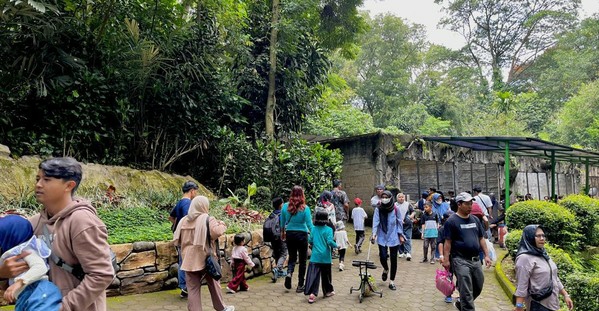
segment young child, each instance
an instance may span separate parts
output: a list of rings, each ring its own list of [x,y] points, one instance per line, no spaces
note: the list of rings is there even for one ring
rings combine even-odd
[[[336,213],[334,204],[331,202],[332,198],[332,193],[329,191],[324,191],[320,196],[315,211],[317,213],[322,211],[327,213],[327,218],[333,230],[336,223]]]
[[[437,249],[439,250],[440,254],[440,258],[442,259],[444,258],[443,253],[445,240],[444,239],[444,224],[445,222],[450,216],[453,212],[450,210],[443,214],[443,217],[441,221],[441,225],[439,228],[438,233],[438,237],[436,242],[437,244]],[[450,295],[445,297],[445,302],[448,303],[452,303],[452,296]]]
[[[421,218],[422,228],[422,238],[424,241],[423,247],[424,255],[422,263],[426,263],[428,261],[427,256],[429,245],[431,249],[431,257],[430,264],[435,264],[434,256],[436,248],[436,240],[438,236],[439,219],[437,214],[432,212],[432,203],[427,201],[424,206],[425,210]]]
[[[328,222],[327,213],[321,211],[316,213],[315,221],[313,230],[309,236],[309,243],[312,248],[312,252],[306,278],[304,294],[309,295],[308,302],[313,303],[318,295],[320,278],[322,278],[322,284],[324,296],[329,297],[335,295],[334,289],[332,283],[332,257],[331,250],[338,247],[333,238],[333,230],[327,224]]]
[[[349,242],[346,230],[343,221],[337,221],[336,226],[336,230],[334,234],[335,241],[338,246],[339,258],[339,271],[344,271],[344,260],[347,247],[351,247],[351,243]]]
[[[273,251],[273,257],[275,261],[276,265],[272,270],[272,281],[276,282],[278,278],[286,277],[287,273],[283,268],[283,266],[287,257],[287,247],[285,242],[281,240],[280,231],[281,226],[279,222],[278,231],[274,233],[274,238],[271,242],[271,246]],[[283,200],[280,196],[272,200],[273,211],[269,217],[270,218],[272,217],[278,220],[280,219],[281,209],[283,204]]]
[[[8,281],[10,285],[4,294],[4,299],[11,303],[16,302],[16,311],[27,311],[42,310],[55,311],[59,310],[61,304],[62,298],[60,291],[54,284],[49,281],[47,276],[48,266],[45,259],[49,257],[51,251],[41,239],[37,239],[33,234],[33,228],[28,220],[18,215],[5,215],[0,217],[0,262],[0,266],[9,258],[20,254],[24,252],[29,253],[23,259],[29,266],[29,270]]]
[[[362,201],[360,198],[355,198],[354,201],[355,207],[352,211],[351,216],[353,220],[354,229],[356,234],[355,249],[356,254],[359,254],[361,251],[361,247],[363,243],[365,238],[364,227],[364,222],[368,217],[363,208],[361,207]]]
[[[236,234],[234,237],[234,242],[236,246],[233,248],[231,257],[232,261],[231,265],[234,276],[232,280],[228,283],[227,288],[228,293],[234,294],[237,291],[248,291],[249,287],[246,281],[245,276],[246,265],[250,267],[254,267],[255,265],[249,256],[246,248],[244,245],[245,237],[241,234]]]

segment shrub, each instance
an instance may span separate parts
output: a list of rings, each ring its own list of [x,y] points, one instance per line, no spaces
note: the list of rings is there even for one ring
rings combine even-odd
[[[512,206],[507,212],[506,217],[506,221],[509,227],[515,229],[521,229],[530,224],[541,224],[545,229],[547,237],[547,241],[563,249],[573,251],[578,249],[580,235],[578,232],[578,226],[575,215],[568,210],[554,203],[536,200],[530,200],[517,203]]]
[[[561,279],[568,291],[575,305],[576,310],[581,311],[595,311],[599,310],[599,274],[583,273],[574,273],[563,278],[560,276]]]
[[[565,207],[576,215],[576,217],[580,225],[577,232],[581,234],[581,247],[592,245],[596,246],[599,245],[599,231],[597,231],[597,227],[599,224],[599,200],[591,198],[585,195],[569,195],[558,203]]]
[[[509,232],[506,237],[505,242],[508,253],[512,258],[513,259],[515,259],[516,254],[522,234],[522,230],[515,229],[513,230],[510,229]]]
[[[259,209],[262,210],[266,211],[270,211],[272,208],[272,196],[270,188],[263,186],[261,186],[257,188],[256,194],[253,198],[253,205]]]
[[[556,264],[558,268],[558,274],[560,278],[564,278],[569,275],[575,272],[584,270],[583,269],[582,265],[573,259],[570,254],[562,249],[554,247],[546,244],[545,248],[547,252],[551,258]]]

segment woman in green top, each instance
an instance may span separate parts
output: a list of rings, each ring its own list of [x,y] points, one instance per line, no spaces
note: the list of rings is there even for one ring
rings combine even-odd
[[[305,278],[308,243],[308,235],[311,231],[313,227],[310,209],[306,204],[303,188],[297,185],[292,188],[289,201],[283,205],[280,222],[283,226],[284,233],[283,238],[286,242],[289,254],[287,275],[284,284],[286,289],[291,289],[292,285],[291,282],[296,262],[299,255],[299,266],[298,285],[296,291],[299,293],[304,291],[304,284]]]

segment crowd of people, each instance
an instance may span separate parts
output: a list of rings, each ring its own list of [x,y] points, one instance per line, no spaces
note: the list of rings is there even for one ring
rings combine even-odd
[[[73,158],[53,158],[40,162],[35,189],[36,200],[44,206],[40,213],[28,219],[18,215],[0,214],[0,278],[11,278],[3,297],[10,302],[16,302],[16,310],[65,310],[106,311],[106,290],[115,276],[114,257],[107,242],[107,231],[91,203],[73,196],[82,179],[81,165]],[[483,264],[490,268],[492,263],[494,238],[504,247],[505,225],[503,210],[493,196],[487,196],[478,185],[469,192],[443,194],[434,188],[422,193],[415,206],[408,202],[404,193],[389,190],[383,185],[377,185],[370,201],[372,209],[372,232],[369,242],[378,246],[380,263],[383,269],[381,279],[394,291],[399,258],[412,259],[412,238],[423,239],[422,263],[438,263],[454,275],[459,298],[445,297],[447,303],[453,303],[458,310],[475,310],[474,301],[481,294],[484,283]],[[265,222],[264,240],[272,246],[274,262],[272,272],[272,281],[284,278],[284,287],[290,291],[295,283],[296,292],[306,294],[309,303],[314,303],[322,285],[323,297],[335,296],[332,273],[333,259],[338,259],[338,271],[344,271],[346,251],[351,247],[359,255],[366,240],[365,221],[369,218],[359,197],[353,200],[355,207],[349,211],[350,201],[339,180],[334,180],[332,191],[324,191],[319,198],[312,215],[301,186],[294,186],[286,203],[280,196],[272,200],[273,210]],[[210,201],[204,196],[197,195],[198,185],[191,180],[182,186],[183,196],[169,215],[173,231],[173,241],[179,253],[179,284],[182,298],[188,299],[188,310],[201,310],[201,285],[206,283],[215,310],[233,311],[235,307],[225,304],[218,276],[214,272],[210,256],[219,257],[218,239],[227,230],[224,222],[209,215]],[[573,303],[557,274],[557,267],[544,249],[545,233],[542,225],[529,225],[524,229],[516,258],[517,289],[515,310],[558,310],[560,293],[569,309],[573,309]],[[250,289],[245,279],[246,268],[255,266],[245,247],[246,235],[235,234],[230,263],[233,276],[225,290],[232,294]],[[345,224],[352,220],[356,238],[353,245],[349,240]]]

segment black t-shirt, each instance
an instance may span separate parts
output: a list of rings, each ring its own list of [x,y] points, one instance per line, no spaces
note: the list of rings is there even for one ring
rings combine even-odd
[[[475,217],[471,215],[466,219],[461,218],[456,214],[452,214],[446,221],[444,225],[444,239],[451,239],[451,255],[466,258],[478,256],[480,251],[480,240],[483,236],[485,231],[480,221]]]

